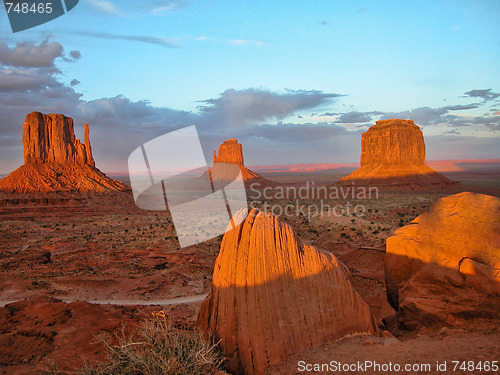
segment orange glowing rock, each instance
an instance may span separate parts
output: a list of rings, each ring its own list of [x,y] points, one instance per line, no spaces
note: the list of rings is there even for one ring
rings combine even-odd
[[[213,161],[214,165],[212,169],[216,169],[215,178],[231,180],[233,179],[229,170],[227,172],[218,166],[224,163],[237,165],[240,168],[243,180],[248,180],[261,177],[258,174],[250,170],[244,166],[244,162],[242,146],[236,139],[230,139],[225,141],[219,146],[218,153],[214,150],[214,156]]]
[[[392,186],[425,187],[440,188],[453,186],[458,184],[436,172],[431,168],[425,165],[425,146],[423,134],[419,127],[411,120],[390,119],[378,121],[362,135],[361,167],[340,180],[340,184],[352,184],[379,186]]]
[[[409,327],[440,322],[455,324],[458,318],[487,317],[499,318],[500,308],[500,199],[492,196],[474,193],[465,192],[440,199],[430,211],[419,216],[410,225],[400,228],[388,239],[385,260],[386,280],[388,300],[397,311],[401,321]]]
[[[317,346],[350,334],[374,334],[378,330],[368,306],[356,292],[350,282],[348,270],[333,254],[302,243],[289,225],[283,223],[271,214],[253,209],[239,226],[225,234],[214,269],[211,293],[201,306],[197,323],[203,330],[214,334],[229,360],[227,366],[231,373],[264,374],[268,367],[276,365],[289,355],[305,348]],[[242,210],[234,216],[246,214]]]
[[[85,123],[85,139],[83,144],[74,136],[73,119],[60,114],[51,114],[47,115],[37,112],[32,112],[26,116],[23,131],[24,158],[25,164],[0,181],[0,191],[13,192],[42,192],[65,191],[96,191],[125,190],[129,188],[120,182],[110,179],[95,166],[89,139],[89,126]]]

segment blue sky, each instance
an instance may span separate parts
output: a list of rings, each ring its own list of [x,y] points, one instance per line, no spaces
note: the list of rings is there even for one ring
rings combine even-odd
[[[275,164],[325,162],[355,162],[359,160],[360,134],[378,119],[396,117],[413,119],[425,131],[428,159],[469,158],[500,158],[500,85],[498,72],[500,65],[500,2],[487,0],[464,1],[269,1],[165,0],[143,1],[82,0],[73,10],[60,18],[32,29],[13,34],[4,11],[0,9],[0,158],[0,174],[22,164],[21,129],[24,116],[31,111],[60,112],[75,118],[78,134],[84,122],[91,124],[91,140],[98,165],[109,171],[124,169],[128,154],[141,143],[177,128],[193,124],[198,125],[206,155],[210,162],[211,150],[225,139],[236,137],[243,143],[247,164]],[[22,59],[32,59],[32,65]]]

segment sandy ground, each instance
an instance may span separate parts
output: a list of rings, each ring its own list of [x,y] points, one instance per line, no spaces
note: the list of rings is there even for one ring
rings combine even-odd
[[[53,365],[70,372],[86,363],[101,360],[105,357],[104,348],[93,342],[101,331],[112,332],[125,323],[133,325],[153,311],[164,310],[175,326],[193,328],[200,300],[210,289],[213,266],[219,250],[221,237],[182,249],[178,246],[172,221],[168,212],[139,210],[129,195],[62,195],[52,196],[20,197],[0,195],[0,301],[24,301],[8,304],[0,309],[0,361],[0,374],[39,374]],[[363,216],[330,215],[324,210],[315,215],[308,215],[308,207],[314,208],[322,203],[318,198],[293,199],[289,197],[264,199],[249,191],[249,203],[259,208],[295,205],[303,206],[305,211],[294,209],[281,219],[290,224],[304,242],[332,252],[350,268],[353,285],[369,305],[380,326],[386,330],[383,319],[395,313],[386,301],[383,268],[385,239],[396,230],[430,208],[432,203],[451,192],[422,193],[381,192],[378,197],[369,199],[336,199],[325,202],[331,206],[362,205],[365,210]],[[432,363],[455,360],[489,361],[498,360],[498,322],[466,322],[458,329],[443,330],[439,327],[429,327],[417,332],[402,332],[392,330],[396,337],[352,337],[297,354],[269,372],[273,374],[299,374],[297,363],[302,360],[311,363],[338,361],[376,360],[382,363]],[[324,173],[308,174],[280,174],[279,180],[300,187],[306,179],[322,185],[337,178]],[[500,196],[500,189],[482,179],[479,186],[468,186],[464,190],[480,191]],[[400,373],[461,373],[465,374],[492,373],[481,370],[467,371],[451,371],[449,366],[446,372],[439,372],[435,369]],[[71,301],[98,301],[111,304],[93,304]],[[68,360],[68,341],[71,337],[71,356]],[[107,317],[103,324],[94,324],[103,316]]]

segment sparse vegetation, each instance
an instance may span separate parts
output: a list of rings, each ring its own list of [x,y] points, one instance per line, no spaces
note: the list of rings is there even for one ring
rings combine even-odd
[[[109,353],[109,361],[94,368],[85,368],[79,373],[83,375],[176,375],[205,375],[214,374],[221,369],[224,359],[217,347],[217,343],[205,340],[201,332],[182,330],[171,327],[164,313],[160,311],[145,319],[137,329],[129,333],[122,329],[119,334],[103,336],[102,339]]]

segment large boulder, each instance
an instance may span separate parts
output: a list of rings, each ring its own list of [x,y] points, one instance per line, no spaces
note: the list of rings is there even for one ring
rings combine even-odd
[[[274,215],[253,209],[239,226],[227,232],[223,238],[220,252],[215,264],[211,292],[201,307],[197,323],[204,331],[212,333],[220,343],[225,354],[229,359],[227,367],[232,373],[264,374],[268,367],[276,365],[289,355],[309,347],[318,346],[328,341],[355,334],[373,334],[377,332],[377,327],[368,306],[356,292],[350,282],[348,270],[333,254],[301,243],[290,226],[281,222]],[[247,211],[240,211],[235,215],[236,222],[240,222],[239,215],[246,215]]]
[[[0,181],[0,191],[25,193],[30,192],[77,191],[99,191],[128,190],[129,188],[121,182],[110,179],[106,175],[96,168],[89,139],[89,126],[85,123],[84,144],[75,138],[73,119],[60,114],[51,114],[47,115],[37,112],[32,112],[26,116],[23,128],[23,140],[25,164]]]
[[[425,144],[423,134],[419,127],[411,120],[391,119],[377,121],[375,125],[369,128],[367,132],[362,134],[361,150],[361,167],[340,180],[339,184],[348,184],[402,188],[443,188],[455,186],[458,184],[436,172],[431,168],[425,165]]]
[[[440,199],[430,211],[418,217],[407,226],[400,228],[387,241],[385,264],[387,294],[390,304],[397,310],[401,323],[409,329],[415,328],[422,324],[429,325],[434,323],[454,325],[462,319],[477,317],[499,318],[500,308],[500,199],[492,196],[474,193],[465,192]]]

